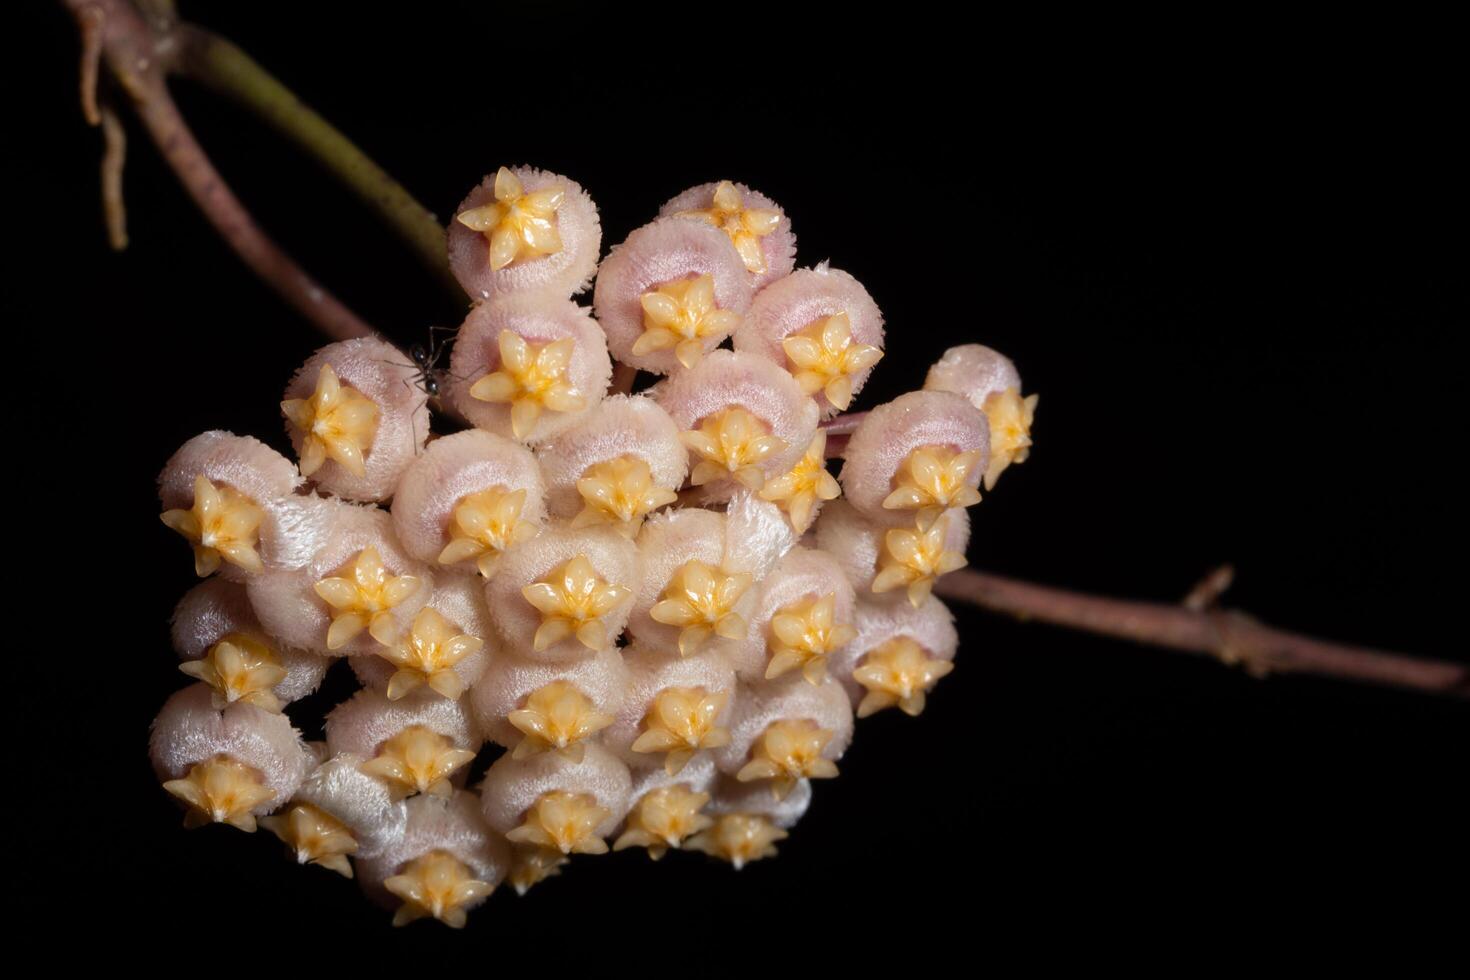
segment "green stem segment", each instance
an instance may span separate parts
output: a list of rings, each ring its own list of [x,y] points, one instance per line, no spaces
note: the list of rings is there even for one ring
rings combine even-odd
[[[235,44],[204,29],[185,24],[179,26],[181,56],[176,67],[179,73],[201,83],[248,109],[313,157],[376,212],[409,244],[422,262],[459,296],[464,294],[448,271],[445,230],[436,218],[389,175],[340,132]]]

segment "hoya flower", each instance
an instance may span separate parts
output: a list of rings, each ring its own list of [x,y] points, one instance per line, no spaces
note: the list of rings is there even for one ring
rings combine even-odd
[[[571,760],[579,759],[588,741],[600,739],[605,727],[621,708],[627,691],[628,671],[618,650],[607,648],[583,658],[561,662],[550,662],[522,657],[509,648],[496,656],[469,693],[468,701],[478,728],[489,740],[525,756],[554,749]]]
[[[721,231],[691,222],[674,219],[657,221],[636,230],[600,266],[594,297],[596,316],[607,333],[609,349],[619,361],[656,374],[670,374],[693,366],[734,332],[751,305],[753,290],[750,278],[735,247]]]
[[[736,685],[734,673],[726,659],[713,651],[688,657],[636,644],[625,648],[624,658],[627,668],[627,691],[621,710],[604,735],[604,743],[637,771],[656,765],[675,776],[694,760],[726,744]]]
[[[451,358],[448,396],[457,410],[475,426],[524,442],[536,443],[551,438],[574,424],[603,399],[612,372],[604,333],[585,311],[569,300],[513,296],[474,307],[461,326]]]
[[[697,790],[683,784],[673,784],[648,791],[640,796],[628,818],[626,829],[619,836],[612,849],[621,850],[631,847],[645,847],[652,859],[658,860],[671,848],[679,848],[684,840],[710,827],[714,821],[702,812],[711,797],[708,792]]]
[[[855,595],[841,565],[831,555],[815,549],[795,547],[786,554],[763,581],[761,591],[747,626],[747,634],[731,660],[742,680],[749,682],[772,679],[797,669],[814,684],[822,681],[827,657],[837,652],[850,639]]]
[[[153,724],[149,744],[150,758],[163,787],[186,807],[186,825],[193,827],[212,822],[225,823],[253,832],[258,818],[288,800],[316,762],[286,717],[240,701],[219,710],[213,706],[213,693],[207,685],[195,684],[176,693],[165,704]]]
[[[672,216],[707,224],[724,232],[734,246],[757,289],[786,275],[794,267],[795,241],[789,219],[774,201],[743,184],[723,180],[691,188],[674,197],[660,209],[660,217]]]
[[[326,721],[327,745],[332,754],[349,753],[366,759],[359,770],[381,779],[398,798],[420,793],[448,795],[451,789],[449,779],[473,759],[481,741],[462,705],[421,689],[394,701],[381,692],[364,689],[328,713]]]
[[[187,540],[193,549],[195,572],[202,578],[222,569],[226,577],[237,579],[271,568],[299,564],[299,547],[292,537],[312,538],[300,518],[311,505],[298,503],[294,492],[302,480],[294,465],[258,440],[213,430],[190,439],[167,463],[159,477],[159,497],[164,509],[162,522]]]
[[[710,802],[705,809],[713,821],[710,828],[685,842],[685,849],[697,850],[730,863],[736,870],[753,861],[776,856],[776,844],[787,838],[788,832],[803,816],[812,801],[811,782],[802,778],[784,797],[776,797],[762,782],[741,782],[731,776],[723,776],[713,784]]]
[[[408,810],[406,802],[382,780],[360,770],[367,759],[350,753],[338,753],[325,760],[310,773],[295,792],[290,805],[307,807],[326,818],[350,835],[354,846],[350,851],[340,848],[341,840],[336,840],[324,848],[317,848],[293,827],[289,843],[298,858],[319,863],[319,853],[350,853],[354,859],[374,858],[405,834]]]
[[[961,395],[986,414],[990,428],[990,457],[984,480],[987,489],[993,487],[1002,472],[1011,464],[1026,461],[1031,443],[1030,429],[1033,424],[1038,395],[1021,396],[1021,378],[1012,361],[992,349],[975,343],[951,348],[930,368],[924,384],[925,390],[947,391]]]
[[[881,605],[905,596],[914,607],[921,605],[939,576],[965,565],[964,554],[969,541],[970,525],[966,510],[954,509],[926,525],[916,520],[914,524],[894,526],[872,520],[841,499],[826,509],[816,525],[816,544],[825,554],[833,556],[862,600]]]
[[[681,508],[662,513],[646,522],[637,540],[643,579],[629,618],[628,633],[652,648],[675,650],[682,655],[692,655],[708,647],[723,648],[745,637],[747,618],[755,600],[754,574],[733,567],[726,557],[728,546],[726,515],[698,508]]]
[[[789,471],[773,480],[766,481],[759,494],[761,499],[777,503],[788,516],[794,529],[799,533],[807,531],[818,514],[823,503],[837,498],[841,491],[839,483],[826,469],[826,432],[819,429],[802,457]]]
[[[829,671],[846,689],[859,719],[893,706],[912,716],[920,713],[933,686],[950,672],[959,641],[951,613],[939,599],[929,596],[917,608],[908,603],[858,603],[854,624],[857,635],[840,654],[829,661]]]
[[[259,823],[285,843],[301,864],[316,864],[350,878],[354,875],[348,856],[356,852],[357,842],[348,827],[329,813],[309,804],[296,803],[289,806],[280,814],[262,818]]]
[[[798,668],[809,683],[820,684],[825,676],[827,657],[847,644],[856,634],[849,624],[836,621],[837,593],[833,592],[782,607],[771,619],[769,646],[771,653],[765,676],[768,681]]]
[[[320,684],[330,662],[329,658],[281,645],[267,636],[249,603],[244,585],[213,577],[194,587],[181,599],[172,616],[170,634],[184,673],[208,683],[214,691],[215,707],[241,700],[272,710],[312,693]]]
[[[632,538],[648,515],[674,501],[688,471],[687,456],[676,424],[650,397],[618,395],[607,398],[598,410],[536,450],[547,487],[547,508],[554,517],[571,518],[574,527],[607,525]]]
[[[815,268],[798,270],[771,283],[758,293],[748,315],[734,336],[734,349],[763,356],[792,372],[807,393],[816,398],[825,416],[848,408],[881,357],[884,343],[883,317],[878,307],[861,284],[849,274],[822,264]]]
[[[465,925],[468,911],[485,901],[508,872],[512,856],[503,838],[484,825],[473,794],[460,791],[447,798],[417,797],[407,802],[407,818],[402,836],[371,858],[359,860],[359,879],[366,893],[380,903],[395,907],[394,926],[400,926],[424,917],[432,917],[455,929]]]
[[[537,294],[564,299],[586,287],[596,267],[602,237],[596,207],[584,190],[570,178],[526,167],[503,167],[487,177],[462,201],[448,227],[449,267],[472,300],[479,301],[510,294]]]
[[[541,753],[517,759],[507,753],[490,766],[481,789],[481,803],[486,822],[513,843],[531,846],[563,855],[605,853],[608,849],[605,839],[616,829],[630,806],[631,780],[626,766],[599,745],[589,743],[582,761],[574,763],[557,753]]]
[[[922,526],[911,528],[890,528],[884,532],[882,553],[879,559],[879,570],[870,587],[874,593],[882,593],[903,587],[911,604],[918,607],[929,595],[935,580],[940,576],[964,566],[966,562],[962,545],[958,546],[950,532],[951,525],[959,525],[961,517],[941,517],[926,528]],[[962,536],[968,537],[967,528]]]
[[[442,697],[456,699],[481,676],[496,651],[486,639],[493,639],[489,613],[478,578],[467,576],[454,576],[438,581],[430,599],[393,644],[376,647],[375,655],[348,658],[356,678],[365,686],[386,692],[390,700],[396,700],[425,686]]]
[[[847,694],[839,683],[829,677],[815,686],[798,677],[793,676],[756,688],[743,686],[738,695],[730,727],[730,742],[713,752],[718,769],[745,782],[759,781],[780,797],[792,792],[802,778],[829,778],[837,773],[835,764],[845,751],[852,737],[853,715]]]
[[[739,485],[759,491],[767,480],[785,473],[801,458],[816,432],[817,409],[787,372],[756,356],[718,350],[702,360],[695,368],[681,372],[660,385],[656,399],[680,427],[693,464],[690,479],[695,486],[703,486],[710,501],[727,499]]]

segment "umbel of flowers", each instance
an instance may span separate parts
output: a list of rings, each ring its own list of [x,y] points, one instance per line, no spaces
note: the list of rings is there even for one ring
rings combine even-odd
[[[186,825],[219,823],[276,834],[296,859],[357,878],[368,897],[395,909],[395,924],[429,916],[456,927],[505,880],[522,893],[576,856],[629,848],[700,851],[739,866],[772,855],[812,801],[812,781],[834,777],[858,718],[889,708],[915,715],[952,665],[959,639],[933,582],[963,564],[972,508],[1009,465],[1026,459],[1035,404],[1009,359],[976,344],[948,350],[921,388],[858,416],[842,417],[884,354],[880,307],[854,277],[824,264],[795,270],[795,239],[785,210],[751,189],[725,180],[684,191],[601,261],[597,208],[573,180],[530,168],[502,168],[470,193],[449,226],[450,265],[473,301],[442,379],[444,416],[469,426],[434,438],[424,374],[378,338],[333,343],[315,352],[287,384],[281,406],[293,459],[251,437],[208,431],[181,446],[158,478],[164,524],[188,541],[201,582],[180,600],[171,629],[182,672],[195,682],[168,699],[153,725],[149,754],[164,789],[186,809]],[[324,742],[303,741],[289,712],[342,659],[362,688],[326,715]],[[615,361],[661,377],[640,394],[609,393]],[[476,787],[466,777],[481,753],[494,758]],[[591,309],[573,302],[596,278]],[[843,438],[836,478],[828,463]]]

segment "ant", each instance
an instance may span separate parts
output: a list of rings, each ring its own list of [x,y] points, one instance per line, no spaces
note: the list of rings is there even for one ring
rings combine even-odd
[[[408,355],[419,375],[412,383],[432,399],[437,399],[441,392],[441,380],[450,374],[437,366],[457,332],[457,328],[437,326],[429,326],[430,337],[428,346],[416,343],[408,348]],[[448,341],[439,339],[441,334],[449,334]]]

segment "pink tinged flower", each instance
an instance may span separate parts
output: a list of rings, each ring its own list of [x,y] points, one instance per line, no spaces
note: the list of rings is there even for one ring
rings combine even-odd
[[[225,823],[248,832],[255,832],[257,819],[252,811],[271,801],[274,795],[258,771],[226,755],[220,755],[193,765],[185,777],[164,782],[163,788],[188,807],[185,825],[192,828],[208,823]]]
[[[473,560],[480,575],[487,578],[492,576],[502,554],[511,548],[534,538],[538,532],[536,525],[520,519],[526,500],[526,491],[522,489],[511,491],[499,486],[465,496],[454,509],[450,541],[437,556],[439,564],[452,565]]]
[[[949,518],[939,518],[927,528],[892,528],[883,537],[884,550],[879,559],[879,571],[872,584],[873,593],[881,593],[905,587],[910,603],[917,608],[929,596],[934,582],[940,576],[968,564],[965,555],[949,548],[947,538]]]
[[[600,266],[593,300],[597,318],[606,333],[609,348],[622,363],[658,374],[679,373],[713,350],[736,329],[751,303],[753,292],[750,276],[726,234],[702,224],[671,218],[653,222],[634,231]]]
[[[533,648],[537,653],[572,635],[585,647],[597,651],[613,640],[601,619],[632,594],[631,588],[603,580],[586,555],[578,555],[539,581],[522,588],[523,597],[542,614],[542,622],[533,639]]]
[[[434,608],[425,608],[417,614],[410,629],[393,644],[378,652],[380,656],[398,668],[389,680],[386,693],[389,700],[396,700],[424,684],[445,698],[456,699],[464,692],[465,683],[455,668],[466,658],[478,652],[483,646],[483,639],[460,632]]]
[[[199,474],[194,480],[194,501],[191,509],[169,509],[161,515],[162,522],[190,542],[194,551],[196,574],[203,578],[216,571],[223,560],[252,573],[261,571],[264,567],[257,550],[258,530],[265,514],[254,501],[225,485],[217,486],[204,476]]]
[[[945,446],[923,446],[913,450],[894,478],[895,489],[883,501],[883,509],[917,511],[918,524],[926,526],[948,509],[969,507],[980,501],[981,497],[977,489],[984,454],[979,449],[957,452]]]
[[[742,263],[757,288],[788,274],[794,266],[795,240],[789,220],[774,201],[741,183],[720,181],[694,187],[676,196],[661,208],[660,217],[672,216],[710,226],[723,231],[742,259]]]
[[[672,349],[680,363],[687,368],[697,364],[704,352],[703,340],[711,335],[722,338],[731,334],[740,323],[740,313],[717,308],[713,277],[707,273],[698,277],[666,283],[641,295],[640,301],[644,314],[643,320],[644,332],[633,345],[632,353],[641,357],[653,352]]]
[[[857,708],[857,717],[864,718],[882,709],[897,706],[907,715],[916,716],[924,710],[927,692],[942,678],[953,670],[953,662],[932,657],[915,641],[907,637],[897,637],[869,652],[853,673],[854,679],[868,691]]]
[[[450,269],[468,294],[476,301],[516,294],[567,297],[587,286],[595,270],[602,237],[596,207],[585,191],[571,178],[526,167],[502,167],[468,194],[448,225],[447,244]]]
[[[1002,472],[1013,463],[1025,462],[1031,443],[1030,430],[1034,420],[1037,395],[1021,396],[1022,380],[1013,362],[995,350],[978,344],[969,344],[951,348],[929,369],[923,389],[959,394],[985,413],[989,421],[990,455],[984,478],[987,489],[992,488]]]
[[[670,849],[678,849],[686,839],[711,827],[715,821],[702,811],[710,799],[710,793],[694,790],[680,783],[651,790],[642,796],[628,817],[627,828],[613,846],[614,852],[635,846],[646,848],[651,859],[658,860]]]
[[[655,485],[650,465],[638,456],[624,455],[589,466],[576,484],[578,492],[584,500],[584,507],[571,522],[574,528],[600,524],[611,524],[626,536],[633,537],[648,513],[677,501],[677,493],[670,487]]]
[[[806,394],[823,393],[831,404],[840,410],[845,410],[851,402],[854,389],[853,376],[872,368],[884,356],[881,348],[854,342],[849,316],[844,312],[815,323],[801,331],[788,336],[781,342],[794,376]]]
[[[357,852],[358,843],[349,829],[339,820],[320,808],[306,803],[295,803],[282,814],[260,818],[259,824],[275,835],[285,844],[299,863],[319,865],[349,878],[353,878],[353,869],[347,856]]]
[[[418,591],[422,583],[418,577],[410,575],[392,576],[383,564],[376,547],[370,546],[360,552],[350,569],[350,577],[336,576],[323,579],[315,584],[314,591],[333,609],[332,620],[326,638],[326,645],[329,650],[339,649],[365,629],[381,644],[390,645],[397,641],[400,631],[399,624],[390,612],[393,608]]]
[[[741,407],[730,407],[702,420],[698,428],[681,433],[681,438],[686,446],[699,460],[691,471],[690,482],[696,487],[731,476],[749,489],[759,491],[764,487],[766,476],[761,464],[787,447],[785,441],[769,433],[764,422]]]
[[[365,454],[371,449],[377,428],[379,412],[377,404],[354,388],[341,384],[331,364],[322,364],[314,391],[308,398],[288,399],[281,403],[282,412],[300,436],[300,469],[303,476],[313,476],[329,457],[358,478],[366,474]]]
[[[812,524],[822,503],[836,499],[840,494],[840,484],[826,469],[826,432],[820,429],[813,438],[801,460],[788,472],[777,478],[766,482],[759,494],[761,499],[778,504],[787,515],[797,533],[804,533]]]
[[[990,464],[985,474],[986,489],[992,489],[1000,475],[1013,463],[1022,463],[1029,457],[1032,441],[1030,433],[1039,396],[1034,394],[1022,398],[1018,389],[1013,388],[1000,392],[991,393],[983,406],[990,425],[991,453]]]
[[[746,635],[745,619],[733,610],[752,583],[752,576],[746,573],[728,573],[706,562],[691,560],[677,570],[663,593],[664,598],[651,608],[649,615],[655,622],[680,628],[678,648],[681,657],[697,653],[711,637],[717,635],[725,639],[738,640]]]
[[[608,847],[598,828],[609,820],[610,811],[599,804],[593,795],[554,790],[540,796],[521,825],[505,835],[513,843],[531,845],[557,851],[565,855],[573,853],[596,854],[607,853]]]
[[[850,625],[835,621],[836,594],[827,595],[785,607],[770,620],[770,659],[765,675],[767,681],[799,668],[806,682],[815,685],[820,684],[825,676],[827,657],[851,641],[856,633]]]
[[[679,773],[698,750],[724,747],[730,740],[728,729],[716,723],[728,700],[727,692],[709,692],[699,687],[669,687],[658,693],[646,717],[644,731],[631,745],[632,752],[665,754],[665,771],[671,776]]]
[[[558,680],[539,688],[528,697],[525,706],[509,713],[506,720],[525,736],[513,751],[512,758],[519,759],[549,750],[557,751],[573,762],[582,762],[586,741],[614,722],[614,716],[598,709],[592,700],[570,683]]]
[[[564,189],[555,185],[528,194],[517,175],[503,166],[497,173],[494,182],[495,202],[463,211],[456,215],[456,221],[470,229],[485,235],[489,242],[488,259],[492,269],[498,271],[519,259],[554,254],[563,248],[555,220],[556,212],[566,198]]]
[[[518,440],[529,435],[543,411],[576,412],[586,407],[586,399],[566,378],[574,347],[573,340],[565,339],[538,345],[528,343],[512,331],[501,331],[499,342],[502,369],[477,380],[470,388],[471,397],[486,402],[511,404],[511,429]]]
[[[232,633],[223,637],[209,649],[202,658],[181,663],[180,670],[187,675],[208,685],[214,692],[214,703],[218,708],[240,700],[268,711],[279,712],[283,703],[271,690],[288,676],[277,651],[260,637],[250,634]]]
[[[423,725],[410,725],[380,744],[376,756],[359,767],[361,772],[385,781],[395,796],[400,798],[419,793],[448,797],[453,789],[448,779],[458,770],[473,760],[475,753],[457,746],[450,738]]]

